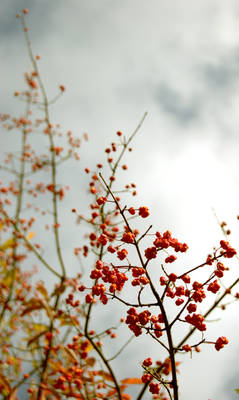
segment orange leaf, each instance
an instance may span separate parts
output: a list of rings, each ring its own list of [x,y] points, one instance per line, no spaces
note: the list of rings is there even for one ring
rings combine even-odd
[[[56,287],[51,295],[51,297],[53,297],[60,294],[64,293],[65,289],[66,291],[67,286],[63,284],[58,287]]]
[[[8,398],[8,400],[15,400],[18,398],[16,396],[17,392],[17,388],[16,388],[12,390]]]
[[[33,342],[34,342],[40,338],[41,336],[47,332],[47,330],[43,330],[43,331],[33,337],[34,338],[29,339],[27,343],[29,347]]]
[[[113,381],[112,382],[114,381],[111,375],[111,374],[108,373],[102,370],[97,373],[100,375],[105,379],[109,381]]]
[[[44,389],[42,390],[40,400],[47,400],[48,396],[48,394],[54,394],[55,398],[55,400],[60,400],[61,398],[59,394],[55,390],[51,388],[52,389]]]
[[[62,361],[56,361],[52,359],[49,359],[49,364],[50,364],[53,371],[55,373],[56,371],[61,373],[62,374],[66,374],[67,372],[67,371],[63,366],[61,362]]]
[[[53,318],[52,310],[49,305],[45,300],[46,299],[40,299],[40,301],[45,309],[48,317],[52,320]]]
[[[67,393],[67,397],[71,397],[76,398],[82,400],[83,400],[83,398],[81,394],[78,394],[70,391]]]
[[[22,311],[21,316],[25,316],[24,315],[36,310],[42,309],[43,308],[43,304],[38,300],[32,299],[27,303],[25,304],[26,306],[26,308]]]
[[[46,300],[48,301],[49,299],[48,293],[43,283],[44,282],[38,282],[37,287],[37,291],[41,293]]]
[[[91,357],[87,358],[86,361],[87,365],[91,366],[92,367],[93,367],[96,361],[95,358]]]
[[[9,382],[5,375],[1,372],[0,373],[0,381],[1,383],[4,387],[10,394],[11,391],[11,387]]]
[[[130,395],[125,393],[125,394],[122,395],[122,399],[125,400],[131,400],[131,396]]]
[[[31,231],[27,234],[26,238],[28,241],[32,239],[35,235],[35,232]]]
[[[132,378],[128,378],[121,380],[122,385],[123,384],[141,384],[143,383],[141,379],[136,377],[130,377]]]

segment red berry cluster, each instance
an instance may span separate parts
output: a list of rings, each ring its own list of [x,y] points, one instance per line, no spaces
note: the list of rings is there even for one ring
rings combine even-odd
[[[156,232],[156,238],[153,243],[155,245],[152,247],[150,247],[145,250],[145,257],[149,260],[150,260],[157,257],[157,252],[163,249],[167,249],[167,248],[171,247],[177,252],[186,252],[188,248],[187,244],[185,243],[180,243],[176,238],[172,238],[171,233],[171,232],[167,230],[162,235],[160,232]],[[166,257],[165,261],[166,263],[170,263],[174,262],[177,258],[173,255],[169,255],[171,256]]]
[[[125,249],[123,249],[118,251],[117,252],[117,256],[121,261],[125,259],[127,257],[128,253],[129,252]]]
[[[146,249],[145,252],[145,257],[149,260],[150,260],[157,257],[157,251],[156,247],[150,247]]]
[[[98,205],[102,205],[106,203],[107,202],[107,198],[103,196],[102,196],[100,197],[96,200],[96,201]]]
[[[217,268],[214,272],[215,276],[219,277],[217,278],[222,278],[224,276],[224,272],[226,269],[226,267],[222,264],[224,263],[218,262],[217,264]]]
[[[121,241],[122,241],[129,244],[132,243],[134,243],[135,237],[134,233],[130,232],[126,232],[123,235],[122,239],[121,237]]]
[[[194,291],[191,297],[195,302],[199,302],[201,303],[206,296],[204,289],[203,291],[203,286],[202,284],[195,281],[192,286],[192,287],[194,290]]]
[[[117,291],[121,291],[123,289],[124,285],[128,278],[125,274],[121,272],[116,268],[111,268],[98,259],[96,263],[95,269],[91,271],[90,278],[97,280],[102,279],[106,283],[110,283],[109,292],[113,294]],[[104,285],[97,282],[92,288],[92,294],[100,297],[101,303],[106,304],[108,300],[105,294],[106,289]]]
[[[147,310],[142,311],[141,313],[137,313],[136,309],[132,306],[127,312],[126,323],[128,326],[130,330],[134,332],[135,336],[138,336],[142,334],[142,328],[145,327],[149,322],[151,326],[146,328],[149,330],[158,338],[163,335],[161,324],[160,326],[159,322],[163,322],[162,315],[157,316],[153,315],[151,317],[151,313]]]
[[[149,385],[149,391],[153,394],[158,394],[160,390],[160,388],[159,384],[155,382],[151,382]]]
[[[217,351],[218,351],[224,347],[224,345],[228,344],[229,342],[227,338],[223,336],[222,336],[218,338],[215,344],[215,347]]]
[[[187,352],[192,351],[192,349],[190,345],[186,344],[182,346],[182,349]]]
[[[207,290],[210,291],[215,294],[219,291],[220,287],[220,286],[217,280],[215,280],[209,284]]]
[[[226,254],[223,256],[227,258],[232,258],[233,256],[237,254],[236,250],[229,245],[229,242],[222,240],[221,239],[220,244],[222,249],[225,250]]]
[[[180,243],[176,238],[172,238],[171,234],[172,233],[168,230],[164,232],[163,235],[158,232],[156,232],[156,238],[154,242],[152,243],[154,244],[156,248],[165,249],[171,247],[177,252],[186,252],[188,249],[188,245],[185,243]]]
[[[153,364],[152,358],[148,357],[150,358],[145,359],[143,362],[143,366],[147,367]]]
[[[205,331],[207,328],[205,323],[204,322],[204,318],[201,314],[197,314],[193,313],[195,314],[189,315],[189,314],[185,316],[185,321],[196,327],[199,331]]]
[[[139,216],[141,216],[143,218],[147,218],[150,214],[148,208],[144,206],[143,206],[139,208]]]

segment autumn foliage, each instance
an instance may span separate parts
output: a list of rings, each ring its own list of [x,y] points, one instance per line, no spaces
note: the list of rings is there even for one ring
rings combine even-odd
[[[81,165],[80,154],[88,135],[76,138],[70,130],[64,136],[60,125],[51,122],[50,107],[65,91],[65,87],[59,84],[59,93],[50,101],[38,68],[40,56],[33,53],[25,19],[29,10],[25,9],[18,16],[23,28],[32,69],[25,76],[26,87],[24,91],[16,91],[15,96],[23,102],[25,111],[18,117],[0,114],[2,129],[12,136],[16,133],[21,139],[20,147],[16,153],[8,153],[2,164],[3,177],[0,183],[0,342],[1,346],[0,399],[21,399],[38,400],[51,399],[124,400],[150,398],[165,400],[179,398],[177,353],[200,352],[201,346],[213,346],[218,352],[229,342],[221,332],[217,338],[207,337],[207,316],[229,295],[239,298],[232,292],[237,280],[224,290],[221,283],[230,266],[230,259],[236,256],[236,251],[225,238],[215,245],[210,254],[202,255],[202,262],[193,267],[181,270],[177,265],[178,259],[182,264],[185,251],[189,251],[187,244],[168,230],[163,231],[147,223],[151,210],[144,204],[136,205],[136,186],[133,182],[118,188],[117,173],[128,169],[124,157],[130,157],[131,143],[144,121],[146,113],[130,136],[117,130],[114,140],[105,150],[103,157],[97,163],[94,170],[85,165]],[[72,222],[59,212],[70,190],[67,182],[62,183],[58,177],[58,168],[70,159],[76,164],[74,168],[78,169],[77,182],[81,173],[89,177],[89,212],[84,216],[77,202],[70,211],[73,222],[84,226],[85,237],[79,239],[80,245],[70,251],[79,263],[78,273],[73,277],[70,263],[67,259],[69,250],[62,238],[63,227]],[[135,356],[135,364],[142,364],[141,376],[128,376],[119,380],[117,369],[113,368],[112,361],[130,345],[130,341],[119,347],[115,356],[105,357],[108,340],[118,341],[118,329],[124,326],[135,341],[141,335],[149,336],[161,358],[156,360],[151,353],[142,361]],[[120,303],[124,310],[118,319],[118,326],[94,326],[94,314],[113,307]],[[211,304],[206,313],[202,314],[197,310],[209,295]],[[179,341],[177,332],[180,326],[186,327],[186,333]],[[201,282],[195,281],[194,271],[203,271]],[[39,280],[38,271],[46,269],[46,280]],[[54,255],[48,258],[45,237]],[[133,397],[129,395],[129,388],[133,384],[135,388]],[[45,232],[38,230],[43,224]],[[39,138],[44,148],[43,153]]]

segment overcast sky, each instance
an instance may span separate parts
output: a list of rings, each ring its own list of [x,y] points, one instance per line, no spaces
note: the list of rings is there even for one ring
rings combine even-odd
[[[40,69],[51,97],[55,95],[59,84],[64,84],[68,90],[52,110],[53,121],[60,123],[66,130],[71,128],[75,135],[87,132],[91,140],[82,151],[82,169],[101,161],[104,147],[114,139],[115,130],[131,133],[146,110],[149,114],[135,140],[134,151],[128,158],[129,172],[126,178],[137,182],[139,195],[138,201],[149,206],[156,229],[170,229],[177,237],[190,244],[191,253],[186,262],[200,263],[222,236],[213,212],[214,208],[220,220],[227,220],[234,231],[232,242],[236,247],[238,228],[235,217],[239,212],[238,126],[239,86],[239,6],[238,0],[202,0],[197,2],[190,0],[67,0],[0,0],[0,53],[1,65],[0,84],[1,90],[0,111],[13,113],[22,109],[13,96],[14,90],[21,90],[23,86],[23,74],[30,66],[20,25],[15,16],[18,11],[26,7],[31,11],[27,19],[35,54],[41,54]],[[182,400],[212,400],[237,399],[232,390],[239,386],[237,361],[239,349],[236,332],[239,328],[238,307],[232,307],[222,321],[210,328],[210,334],[228,336],[232,345],[219,353],[207,349],[195,358],[184,357],[180,375]],[[4,135],[2,150],[6,151],[11,139]]]

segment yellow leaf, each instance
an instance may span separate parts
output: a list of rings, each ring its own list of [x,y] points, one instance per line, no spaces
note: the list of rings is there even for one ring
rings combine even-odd
[[[60,326],[73,326],[73,324],[71,320],[68,320],[64,319],[64,321],[61,317],[60,322]]]
[[[10,274],[6,276],[3,281],[5,286],[10,287],[14,277],[13,278]]]
[[[5,259],[1,258],[0,259],[0,266],[4,267],[5,270],[6,268],[6,263]],[[0,257],[3,257],[4,253],[0,251]]]
[[[40,332],[44,330],[45,332],[47,329],[47,328],[45,324],[37,323],[35,323],[32,325],[35,331],[36,332]]]
[[[78,359],[74,351],[65,346],[63,346],[63,348],[69,359],[74,362],[78,362]]]
[[[87,352],[89,352],[93,350],[94,348],[90,342],[89,341],[87,348],[86,347]]]
[[[31,231],[27,234],[26,238],[27,240],[31,240],[35,235],[35,232]]]
[[[9,248],[13,247],[14,241],[14,240],[15,239],[11,238],[7,240],[0,246],[1,251],[2,250],[3,251],[8,249]]]
[[[41,302],[46,311],[47,315],[51,320],[53,319],[53,315],[52,310],[48,303],[44,300],[46,299],[40,299],[39,301]]]

